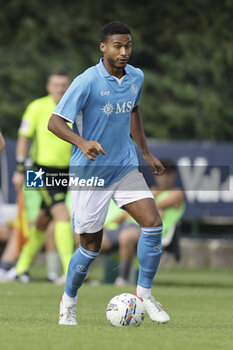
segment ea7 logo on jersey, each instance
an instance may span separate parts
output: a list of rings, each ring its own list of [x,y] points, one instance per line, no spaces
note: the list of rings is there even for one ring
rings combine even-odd
[[[110,91],[100,91],[100,95],[103,96],[109,96],[110,95]]]
[[[125,102],[121,104],[120,103],[116,103],[116,112],[115,112],[116,114],[130,112],[133,108],[135,104],[135,101],[127,101],[129,102]]]

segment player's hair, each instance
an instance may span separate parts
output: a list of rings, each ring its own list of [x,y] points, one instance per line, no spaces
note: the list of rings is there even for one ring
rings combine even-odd
[[[48,79],[48,81],[50,77],[54,75],[62,76],[66,76],[66,77],[70,78],[70,75],[67,70],[63,69],[57,69],[53,71],[49,74]]]
[[[118,21],[111,21],[104,26],[101,31],[101,42],[106,42],[109,35],[110,36],[116,34],[127,34],[131,35],[131,33],[130,29],[127,25],[122,22]]]

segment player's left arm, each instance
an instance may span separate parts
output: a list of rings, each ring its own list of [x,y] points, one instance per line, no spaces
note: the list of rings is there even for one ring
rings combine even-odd
[[[138,106],[135,106],[132,111],[131,118],[131,135],[134,140],[135,141],[142,152],[144,159],[151,168],[154,175],[162,175],[165,169],[161,162],[155,157],[153,156],[149,150],[146,140],[143,128],[143,126],[141,114]]]

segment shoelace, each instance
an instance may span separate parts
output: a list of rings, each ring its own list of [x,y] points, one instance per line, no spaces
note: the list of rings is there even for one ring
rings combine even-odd
[[[66,316],[66,320],[68,321],[72,321],[73,318],[76,318],[76,313],[74,307],[74,306],[67,307],[66,305],[67,312],[65,312]]]
[[[155,305],[158,310],[159,311],[163,311],[162,305],[157,301],[155,299],[152,295],[151,297],[148,297],[148,301],[149,300]]]

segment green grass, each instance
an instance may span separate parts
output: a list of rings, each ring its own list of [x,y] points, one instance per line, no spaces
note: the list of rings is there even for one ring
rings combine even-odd
[[[80,350],[122,350],[126,349],[197,350],[233,349],[233,287],[232,270],[190,270],[178,268],[172,269],[160,269],[153,290],[154,296],[165,305],[171,317],[171,323],[163,325],[152,323],[147,316],[142,325],[138,327],[114,328],[106,321],[105,312],[107,303],[112,297],[120,292],[134,292],[133,286],[118,289],[112,285],[93,286],[86,284],[80,289],[78,308],[78,327],[66,327],[57,325],[59,300],[63,291],[63,287],[58,287],[42,281],[43,271],[34,269],[33,272],[39,281],[26,286],[15,282],[0,285],[0,348],[5,350],[22,349],[39,350],[43,349]],[[100,267],[96,267],[91,272],[92,277],[101,277]]]

